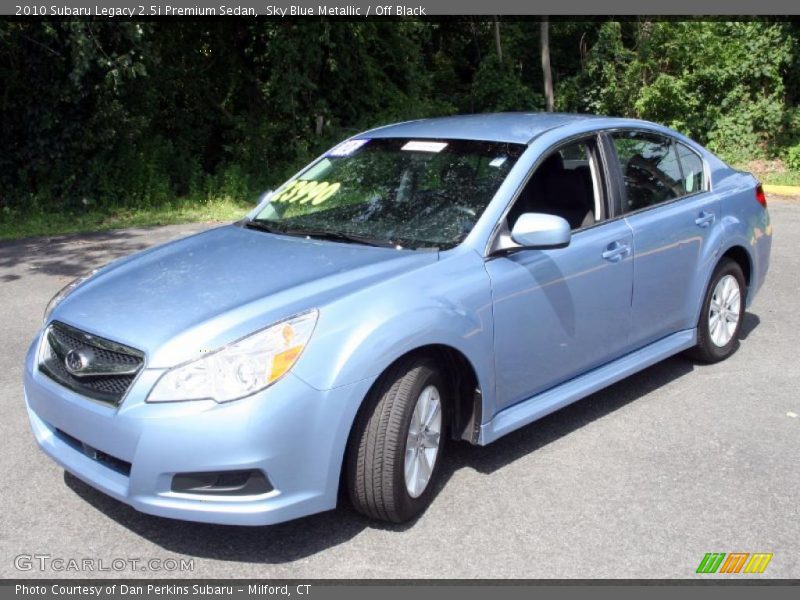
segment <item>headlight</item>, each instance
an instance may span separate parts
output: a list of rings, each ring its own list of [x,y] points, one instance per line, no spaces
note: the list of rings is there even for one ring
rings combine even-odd
[[[49,302],[44,312],[43,321],[46,323],[55,307],[62,301],[77,287],[84,282],[92,277],[99,269],[95,269],[90,272],[73,280],[56,293]]]
[[[319,311],[314,310],[291,318],[243,338],[199,359],[173,368],[162,375],[147,398],[147,402],[160,402],[211,399],[221,403],[243,398],[264,389],[279,379],[290,370],[302,352],[314,329]]]

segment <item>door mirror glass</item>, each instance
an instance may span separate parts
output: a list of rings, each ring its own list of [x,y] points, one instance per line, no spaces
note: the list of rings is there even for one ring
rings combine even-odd
[[[569,244],[571,237],[571,229],[569,224],[563,217],[541,213],[524,213],[517,218],[511,233],[511,237],[514,242],[526,248],[558,248],[565,247]]]

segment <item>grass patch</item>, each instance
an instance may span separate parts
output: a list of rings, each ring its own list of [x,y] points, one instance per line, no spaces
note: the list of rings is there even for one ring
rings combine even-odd
[[[779,185],[800,186],[800,171],[794,170],[790,168],[782,161],[778,159],[771,160],[754,160],[747,163],[736,165],[735,168],[750,172],[759,179],[760,183],[771,185]]]
[[[792,172],[779,173],[775,172],[776,173],[766,173],[759,177],[760,181],[764,184],[773,185],[777,185],[800,186],[800,173]]]
[[[195,222],[224,222],[233,221],[243,217],[255,204],[238,201],[228,198],[216,198],[205,201],[178,200],[174,202],[152,207],[124,208],[116,208],[104,210],[92,209],[77,212],[43,211],[0,214],[0,239],[16,239],[34,236],[48,236],[72,233],[78,233],[134,227],[142,227]]]

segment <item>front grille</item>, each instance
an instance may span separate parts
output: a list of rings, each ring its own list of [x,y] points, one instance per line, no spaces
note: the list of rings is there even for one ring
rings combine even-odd
[[[81,331],[59,322],[53,322],[46,331],[41,359],[39,366],[40,370],[55,381],[81,394],[97,400],[115,405],[120,403],[144,363],[144,354],[140,351]]]

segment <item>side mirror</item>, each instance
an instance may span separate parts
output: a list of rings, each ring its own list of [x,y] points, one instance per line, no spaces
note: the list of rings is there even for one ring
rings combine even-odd
[[[526,248],[537,248],[542,249],[567,247],[571,239],[571,229],[569,223],[561,217],[553,215],[540,213],[525,213],[519,216],[511,232],[511,239],[516,243]]]

